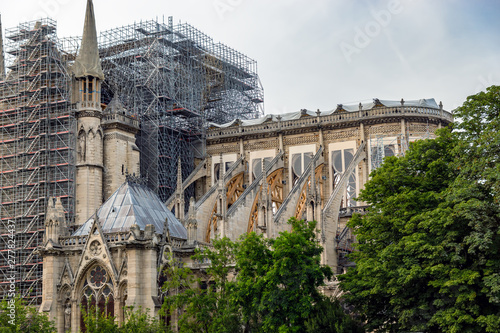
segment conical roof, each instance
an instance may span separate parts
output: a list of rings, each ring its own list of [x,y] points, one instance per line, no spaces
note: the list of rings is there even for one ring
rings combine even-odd
[[[123,104],[119,98],[115,95],[108,105],[105,110],[106,113],[124,114],[128,114],[128,111]]]
[[[151,224],[155,227],[156,234],[163,234],[165,223],[168,219],[168,229],[171,236],[182,239],[187,239],[187,232],[184,226],[177,220],[172,212],[171,212],[154,192],[145,186],[127,180],[99,209],[97,213],[103,233],[109,233],[127,231],[136,223],[141,230],[145,230],[146,225]],[[74,236],[88,235],[94,219],[94,217],[90,217],[80,228],[75,231]]]
[[[82,38],[81,46],[73,67],[73,72],[77,78],[91,76],[104,80],[104,74],[100,62],[95,21],[94,10],[92,0],[87,0],[87,6],[84,27]]]

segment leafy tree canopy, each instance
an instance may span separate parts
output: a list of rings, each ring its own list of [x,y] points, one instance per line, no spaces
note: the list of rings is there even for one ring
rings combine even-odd
[[[371,174],[371,178],[359,198],[371,205],[368,215],[352,217],[350,225],[356,232],[358,252],[351,255],[357,266],[341,277],[341,286],[347,293],[346,298],[366,320],[368,329],[389,331],[500,332],[500,252],[499,165],[497,161],[500,150],[500,87],[490,87],[487,91],[470,97],[454,114],[462,120],[453,131],[447,129],[439,130],[437,139],[414,142],[403,158],[388,157],[382,166]]]
[[[0,333],[20,332],[45,333],[51,333],[55,331],[54,323],[43,313],[39,313],[35,307],[27,306],[20,297],[14,297],[11,303],[9,300],[5,299],[0,302]]]
[[[318,288],[323,285],[325,278],[330,279],[333,274],[329,267],[320,265],[320,255],[323,249],[316,241],[316,236],[315,232],[316,222],[306,222],[292,218],[288,221],[292,227],[292,232],[282,232],[275,240],[267,240],[253,233],[248,234],[241,242],[236,257],[236,262],[238,273],[236,284],[236,295],[238,303],[242,307],[245,322],[250,326],[264,332],[301,332],[305,330],[304,322],[311,314],[315,304],[322,300]]]
[[[241,324],[239,320],[238,310],[230,295],[235,283],[228,281],[230,271],[234,266],[234,253],[235,243],[226,238],[213,240],[213,247],[200,250],[193,256],[194,260],[200,263],[204,271],[200,276],[193,275],[191,268],[182,266],[180,261],[172,259],[171,264],[165,271],[168,277],[163,288],[167,294],[162,311],[174,315],[179,308],[183,310],[178,319],[178,326],[179,332],[219,332],[236,333],[241,331]]]
[[[198,287],[204,283],[201,279],[194,279],[190,269],[173,264],[166,270],[169,276],[164,289],[169,292],[165,305],[171,312],[179,308],[184,309],[179,319],[179,332],[329,332],[338,333],[357,332],[361,329],[349,316],[345,314],[339,304],[326,299],[319,293],[318,287],[332,276],[331,268],[320,265],[320,256],[322,249],[316,241],[315,227],[317,222],[304,222],[292,218],[289,222],[292,227],[292,232],[283,232],[275,239],[267,239],[253,232],[246,235],[238,242],[232,242],[226,238],[214,241],[213,246],[197,253],[193,258],[205,266],[206,275],[202,279],[209,282],[206,290]],[[331,320],[340,322],[336,330],[332,332],[322,319],[326,316]],[[355,325],[359,330],[351,330]]]

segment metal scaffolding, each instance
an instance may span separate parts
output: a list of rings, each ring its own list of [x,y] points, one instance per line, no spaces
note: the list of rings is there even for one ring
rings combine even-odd
[[[15,269],[16,285],[22,297],[32,303],[41,302],[42,259],[34,250],[43,243],[44,219],[48,197],[60,197],[70,222],[73,218],[74,204],[74,182],[75,166],[74,155],[76,122],[69,99],[69,78],[64,61],[61,56],[56,35],[56,23],[51,18],[21,24],[17,27],[6,31],[6,49],[8,73],[0,85],[0,214],[2,222],[0,226],[0,295],[8,289],[7,273],[12,271],[9,267],[7,257],[8,241],[7,223],[15,224],[16,258]]]
[[[164,201],[175,191],[177,173],[177,159],[181,159],[184,179],[193,171],[195,157],[204,157],[204,133],[207,122],[225,123],[235,119],[252,119],[262,115],[263,92],[257,72],[256,62],[237,51],[215,41],[187,23],[174,24],[171,17],[167,22],[147,21],[106,31],[99,36],[101,63],[106,76],[102,89],[103,103],[107,104],[117,96],[131,113],[137,115],[142,122],[138,143],[141,153],[141,173],[151,188],[156,190]],[[8,72],[4,78],[0,73],[0,215],[2,222],[0,228],[0,292],[3,296],[8,289],[11,270],[8,264],[8,222],[15,224],[16,256],[16,286],[23,297],[33,303],[41,302],[42,259],[34,251],[43,242],[45,211],[49,197],[60,197],[66,212],[67,221],[71,224],[74,220],[76,121],[74,107],[71,103],[71,78],[69,74],[80,44],[80,37],[58,39],[56,35],[56,22],[49,18],[20,24],[17,28],[6,30],[6,60]],[[193,190],[187,189],[186,196],[192,195]]]
[[[166,23],[155,20],[138,23],[102,32],[100,36],[100,52],[102,65],[106,78],[103,87],[104,104],[108,102],[116,94],[130,111],[141,117],[141,133],[138,142],[141,153],[141,175],[147,179],[150,187],[157,190],[161,198],[165,201],[175,190],[177,171],[177,159],[181,158],[183,178],[187,177],[193,169],[195,156],[202,157],[204,153],[204,125],[208,122],[224,123],[236,119],[253,119],[262,115],[263,92],[257,72],[257,63],[243,54],[223,44],[214,42],[210,37],[188,24],[182,23],[174,25],[171,16]],[[191,195],[189,190],[187,196]]]
[[[175,190],[178,157],[181,159],[184,180],[194,168],[194,158],[204,156],[204,129],[207,122],[224,123],[237,119],[254,119],[263,115],[263,91],[257,72],[257,63],[245,55],[223,44],[214,42],[212,38],[187,23],[174,24],[171,16],[167,22],[150,20],[101,32],[99,38],[100,57],[105,79],[102,88],[103,103],[108,104],[116,95],[130,112],[140,117],[141,127],[138,143],[141,153],[141,176],[147,179],[148,186],[157,191],[162,200],[166,200]],[[64,50],[69,61],[74,58],[78,49],[80,37],[63,38]],[[186,201],[193,194],[188,188],[186,195]]]

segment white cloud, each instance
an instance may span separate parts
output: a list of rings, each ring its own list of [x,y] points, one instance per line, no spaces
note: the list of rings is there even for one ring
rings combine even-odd
[[[173,16],[175,23],[179,20],[189,23],[214,38],[246,54],[258,62],[259,72],[265,91],[265,107],[268,112],[284,112],[304,108],[325,110],[334,108],[338,103],[353,102],[375,97],[387,99],[411,99],[432,97],[442,101],[447,110],[459,106],[470,95],[486,84],[500,84],[500,46],[497,42],[500,26],[487,11],[498,11],[499,5],[492,1],[487,1],[486,7],[473,7],[465,0],[438,2],[430,0],[400,0],[401,12],[392,13],[388,23],[373,13],[389,10],[390,3],[398,0],[377,1],[279,0],[274,1],[254,0],[205,0],[169,1],[94,0],[98,29],[102,30],[130,24],[136,21]],[[58,21],[60,36],[80,35],[82,30],[85,0],[24,0],[2,3],[2,27],[12,27],[45,11]],[[371,32],[370,42],[354,55],[348,63],[339,45],[343,42],[353,44],[357,29]],[[231,6],[222,17],[216,6],[218,2]]]

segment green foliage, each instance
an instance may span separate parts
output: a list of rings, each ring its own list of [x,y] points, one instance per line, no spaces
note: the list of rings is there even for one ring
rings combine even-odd
[[[0,303],[0,332],[3,333],[17,332],[30,333],[51,333],[55,331],[55,327],[53,322],[49,320],[45,314],[39,313],[35,307],[26,306],[21,298],[17,296],[18,297],[13,298],[13,302],[10,302],[5,299]],[[11,309],[14,309],[14,313],[11,312]],[[11,315],[15,314],[15,317]]]
[[[454,114],[462,120],[454,133],[447,129],[441,130],[435,140],[424,140],[413,143],[405,156],[388,158],[381,167],[373,172],[359,198],[372,206],[368,215],[352,217],[350,225],[356,232],[359,251],[351,255],[357,266],[341,277],[341,286],[347,293],[346,298],[366,320],[368,329],[458,332],[500,332],[500,250],[499,167],[498,158],[500,150],[499,87],[489,87],[488,92],[469,97],[462,107]]]
[[[309,318],[305,321],[306,333],[361,333],[365,332],[361,325],[351,317],[345,313],[338,299],[330,298],[325,297],[315,305],[314,309]]]
[[[81,313],[85,327],[87,333],[118,333],[119,329],[118,325],[115,320],[115,317],[105,313],[104,311],[100,311],[96,306],[93,305],[88,308],[88,310],[82,307]]]
[[[237,302],[242,308],[244,322],[255,330],[265,332],[303,332],[305,328],[304,323],[313,311],[314,304],[322,299],[317,287],[323,285],[325,278],[330,279],[333,274],[330,268],[320,265],[320,255],[323,249],[316,241],[315,227],[317,222],[307,222],[293,218],[288,221],[292,227],[292,232],[283,232],[274,240],[266,240],[252,232],[243,238],[236,256],[236,262],[238,273],[236,284],[236,292]]]
[[[157,319],[152,317],[145,311],[141,308],[137,309],[129,308],[125,309],[126,322],[120,327],[117,323],[115,317],[98,310],[93,304],[89,309],[82,308],[82,315],[86,332],[91,333],[134,333],[138,332],[145,333],[167,333],[171,331]]]
[[[205,268],[206,272],[202,279],[209,282],[207,289],[199,289],[201,280],[192,276],[190,268],[183,267],[174,261],[167,270],[168,278],[164,288],[169,294],[163,308],[172,313],[178,309],[183,309],[179,319],[179,332],[306,332],[305,321],[315,310],[315,306],[322,303],[323,299],[317,288],[332,276],[331,268],[320,265],[321,246],[315,240],[315,230],[316,222],[307,222],[290,219],[293,232],[282,232],[277,239],[267,239],[252,232],[246,235],[238,242],[232,242],[226,238],[213,241],[213,247],[198,251],[193,258]]]
[[[134,333],[138,332],[145,333],[167,333],[171,331],[160,321],[156,318],[152,317],[145,311],[141,308],[137,309],[130,308],[125,310],[126,322],[118,330],[119,333]]]
[[[182,267],[181,263],[173,260],[171,265],[165,270],[169,278],[163,287],[168,293],[162,309],[173,315],[179,309],[183,309],[178,322],[179,332],[239,332],[241,328],[237,309],[232,299],[231,289],[235,283],[228,281],[228,275],[233,265],[235,244],[227,238],[213,240],[213,249],[207,248],[202,251],[198,250],[193,257],[194,260],[201,263],[205,270],[204,278],[194,276],[190,268]],[[205,289],[199,288],[203,283],[207,283]]]

